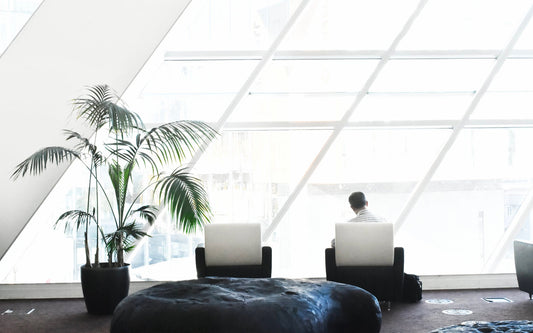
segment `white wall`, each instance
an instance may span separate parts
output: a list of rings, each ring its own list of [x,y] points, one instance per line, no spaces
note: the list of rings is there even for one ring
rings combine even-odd
[[[29,177],[13,182],[10,177],[16,165],[39,148],[54,145],[64,145],[62,128],[74,128],[83,131],[74,121],[68,121],[72,110],[70,102],[84,92],[84,87],[95,84],[109,84],[117,93],[122,94],[187,6],[190,0],[45,0],[0,59],[0,112],[3,126],[0,135],[2,163],[0,163],[0,259],[50,191],[64,170],[52,168],[39,177]]]

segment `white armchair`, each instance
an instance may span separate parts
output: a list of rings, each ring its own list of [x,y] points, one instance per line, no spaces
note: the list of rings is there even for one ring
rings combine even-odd
[[[261,226],[257,223],[226,223],[222,224],[209,224],[205,226],[205,247],[196,247],[196,265],[198,277],[213,276],[238,277],[271,277],[271,265],[272,261],[271,248],[267,246],[262,246],[261,241]]]
[[[348,222],[346,223],[336,223],[335,228],[335,235],[336,243],[335,248],[327,248],[325,253],[326,259],[326,275],[328,280],[354,285],[365,289],[376,296],[380,301],[397,301],[401,300],[403,289],[404,263],[404,252],[402,247],[394,247],[393,224],[389,223],[366,222]]]

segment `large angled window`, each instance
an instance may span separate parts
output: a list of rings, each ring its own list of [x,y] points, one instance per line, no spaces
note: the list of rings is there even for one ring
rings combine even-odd
[[[396,243],[406,249],[406,271],[422,275],[509,273],[514,271],[510,249],[503,236],[512,232],[518,238],[533,239],[529,213],[517,216],[533,187],[533,160],[529,153],[533,136],[532,97],[533,51],[533,22],[529,24],[508,54],[503,52],[532,4],[528,1],[430,1],[417,13],[418,1],[310,1],[291,27],[287,26],[301,1],[242,1],[194,0],[124,96],[129,106],[152,124],[183,119],[203,120],[219,127],[220,135],[204,152],[190,159],[195,172],[205,183],[214,213],[213,223],[236,222],[260,222],[267,242],[273,247],[273,276],[294,277],[325,277],[324,251],[334,236],[334,224],[353,217],[346,198],[353,191],[365,191],[371,208],[397,225]],[[20,235],[30,246],[20,246],[20,261],[0,278],[8,282],[54,282],[75,280],[83,252],[80,235],[51,229],[50,211],[73,205],[80,195],[75,170],[70,170],[29,225],[40,225],[31,236]],[[130,257],[134,279],[166,280],[195,278],[194,248],[203,241],[202,234],[181,235],[163,213],[151,232],[153,237],[142,240]],[[41,276],[32,275],[31,264],[61,252],[73,265]],[[57,237],[56,248],[42,249],[39,240],[40,232]],[[286,27],[290,28],[264,67],[262,61]],[[490,75],[499,61],[505,61],[494,77]],[[406,25],[413,14],[412,26]]]

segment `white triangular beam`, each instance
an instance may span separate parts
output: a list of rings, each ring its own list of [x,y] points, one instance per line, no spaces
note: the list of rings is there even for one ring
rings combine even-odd
[[[0,235],[0,257],[5,265],[4,254],[57,182],[66,168],[52,168],[38,177],[29,177],[12,182],[10,177],[16,165],[39,148],[64,144],[62,128],[72,128],[84,132],[88,131],[79,125],[66,124],[72,109],[71,100],[85,92],[85,86],[97,84],[108,84],[121,96],[188,5],[191,0],[112,0],[75,1],[71,0],[45,0],[40,6],[0,58],[0,109],[4,126],[0,132],[0,140],[2,144],[2,162],[0,166],[0,205],[2,231]]]

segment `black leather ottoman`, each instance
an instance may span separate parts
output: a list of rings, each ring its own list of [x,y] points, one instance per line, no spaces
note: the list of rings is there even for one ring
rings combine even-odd
[[[111,323],[111,332],[185,332],[278,333],[353,332],[370,333],[379,332],[381,325],[381,311],[377,300],[373,295],[362,289],[354,286],[321,280],[266,278],[202,278],[195,280],[181,281],[161,284],[135,293],[124,299],[116,308]]]

